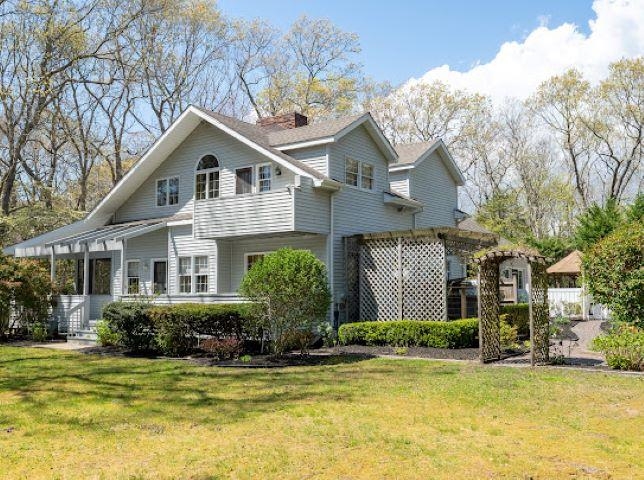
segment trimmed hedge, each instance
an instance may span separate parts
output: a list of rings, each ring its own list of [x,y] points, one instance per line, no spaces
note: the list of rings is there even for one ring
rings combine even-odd
[[[500,314],[505,315],[505,319],[508,324],[513,327],[516,327],[518,336],[529,337],[530,333],[529,310],[529,305],[526,303],[519,303],[517,304],[503,305],[500,309]]]
[[[111,330],[117,335],[120,345],[136,352],[145,352],[158,351],[164,354],[174,356],[184,355],[197,350],[197,338],[202,335],[219,339],[232,338],[240,340],[252,333],[245,330],[248,306],[244,304],[182,304],[162,306],[156,306],[146,303],[114,302],[104,306],[103,315]]]
[[[341,344],[358,344],[363,345],[408,347],[412,346],[442,348],[468,348],[477,346],[478,326],[478,318],[450,321],[419,321],[411,320],[389,321],[370,321],[345,324],[339,327],[338,337]]]

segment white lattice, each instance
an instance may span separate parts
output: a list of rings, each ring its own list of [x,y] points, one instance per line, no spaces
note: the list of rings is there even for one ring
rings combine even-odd
[[[396,239],[376,239],[360,246],[359,265],[360,320],[391,320],[399,318],[397,294],[398,274],[398,252]]]
[[[403,296],[402,315],[403,319],[422,320],[441,320],[446,319],[446,301],[447,297],[446,288],[445,251],[441,240],[407,238],[402,240],[402,274]]]

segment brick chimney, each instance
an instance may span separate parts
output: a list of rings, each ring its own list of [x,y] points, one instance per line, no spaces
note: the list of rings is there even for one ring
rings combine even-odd
[[[297,112],[292,112],[285,114],[276,116],[261,118],[256,121],[257,125],[270,129],[290,129],[308,125],[308,117]]]

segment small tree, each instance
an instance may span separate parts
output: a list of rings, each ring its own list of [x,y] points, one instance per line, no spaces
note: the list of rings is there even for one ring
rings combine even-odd
[[[590,207],[582,214],[578,218],[578,223],[575,235],[575,241],[578,248],[583,251],[587,250],[603,238],[608,235],[623,222],[623,214],[615,199],[609,199],[603,207],[595,204]]]
[[[277,355],[281,355],[292,340],[298,336],[302,338],[310,338],[312,333],[326,318],[331,300],[325,265],[310,252],[305,250],[296,250],[289,248],[282,248],[255,263],[243,279],[240,288],[240,293],[255,302],[254,315],[262,327],[267,328],[273,341],[274,351]],[[306,343],[302,343],[301,348],[306,349]]]
[[[35,324],[44,322],[47,316],[51,298],[52,288],[48,270],[40,261],[28,259],[21,259],[0,255],[0,338],[4,337],[11,328],[12,319],[17,324],[29,328]]]
[[[592,247],[583,257],[583,270],[590,292],[594,299],[610,308],[615,319],[632,324],[640,328],[644,328],[644,223],[637,221],[625,225],[619,228]]]

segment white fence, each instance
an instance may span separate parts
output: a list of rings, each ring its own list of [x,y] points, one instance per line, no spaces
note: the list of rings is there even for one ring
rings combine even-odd
[[[550,316],[560,316],[581,318],[588,319],[609,319],[609,311],[602,305],[594,302],[591,296],[585,293],[582,288],[548,288],[548,299],[550,310]]]

